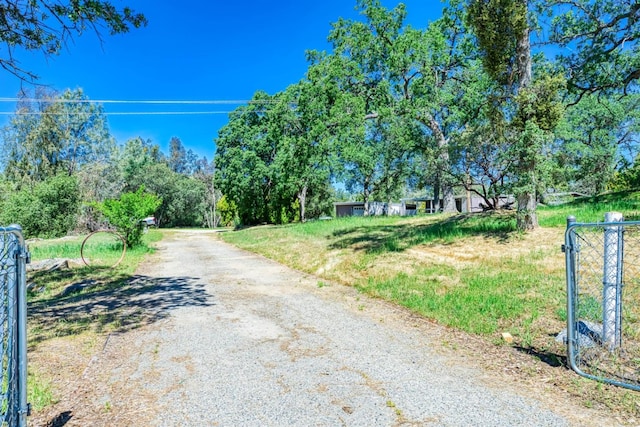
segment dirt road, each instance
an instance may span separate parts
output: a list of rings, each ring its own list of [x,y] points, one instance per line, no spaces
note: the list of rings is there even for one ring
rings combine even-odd
[[[141,268],[135,280],[150,286],[151,291],[139,294],[127,303],[147,309],[154,320],[147,326],[109,337],[84,370],[75,391],[56,406],[58,414],[52,425],[79,426],[421,426],[504,426],[615,425],[615,420],[600,418],[596,412],[574,406],[566,396],[541,393],[509,380],[508,369],[498,374],[480,369],[466,353],[443,347],[452,332],[414,317],[386,303],[367,298],[351,288],[327,284],[221,242],[212,233],[178,231],[159,243],[159,251]]]

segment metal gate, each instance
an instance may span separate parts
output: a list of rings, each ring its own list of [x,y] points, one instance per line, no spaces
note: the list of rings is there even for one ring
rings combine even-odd
[[[29,255],[19,226],[0,227],[0,426],[26,426],[26,418],[28,414],[27,393],[27,376],[26,305],[26,265],[29,261]]]
[[[568,217],[564,248],[567,268],[567,337],[568,357],[571,368],[579,374],[588,378],[640,391],[640,222],[623,222],[620,214],[608,212],[604,223],[577,223],[574,217]]]

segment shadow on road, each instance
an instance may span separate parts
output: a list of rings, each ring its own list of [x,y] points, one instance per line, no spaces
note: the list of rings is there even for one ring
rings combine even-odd
[[[167,277],[159,278],[137,275],[125,279],[119,278],[92,286],[83,288],[80,294],[57,296],[31,303],[28,308],[29,342],[31,346],[50,338],[74,335],[90,329],[99,332],[124,332],[156,322],[169,316],[171,311],[181,307],[194,306],[214,306],[213,297],[205,291],[205,285],[200,283],[198,278],[190,277]]]

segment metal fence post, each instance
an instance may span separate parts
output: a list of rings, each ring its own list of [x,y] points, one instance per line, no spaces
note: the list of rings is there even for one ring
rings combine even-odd
[[[2,419],[0,425],[10,427],[26,427],[29,408],[27,401],[27,381],[26,286],[26,265],[29,261],[29,255],[21,227],[16,225],[12,225],[8,227],[0,227],[0,279],[0,309],[0,348],[2,360],[0,373],[2,398]]]
[[[576,284],[575,275],[575,244],[572,227],[576,224],[576,219],[574,215],[567,217],[567,229],[565,235],[565,244],[563,249],[565,253],[567,292],[567,355],[570,364],[573,369],[577,368],[574,363],[576,333],[575,322],[576,324],[574,308],[576,303],[576,293],[575,288]]]
[[[622,229],[620,225],[606,225],[604,233],[604,255],[603,278],[603,327],[602,338],[603,344],[612,350],[620,346],[621,336],[621,294],[622,270],[621,266],[622,260]],[[623,217],[621,213],[615,212],[609,212],[605,214],[605,223],[619,223],[623,221]]]
[[[27,417],[30,411],[27,399],[27,303],[26,280],[26,264],[30,262],[30,258],[28,250],[22,234],[22,228],[16,225],[15,227],[20,244],[18,256],[18,277],[17,281],[18,325],[17,337],[18,357],[18,381],[19,385],[18,398],[18,427],[27,427]]]

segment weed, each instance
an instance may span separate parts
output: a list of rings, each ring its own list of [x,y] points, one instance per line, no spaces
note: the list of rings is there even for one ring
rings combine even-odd
[[[38,411],[52,404],[56,403],[52,389],[52,382],[40,375],[37,371],[32,368],[28,369],[27,386],[27,398],[34,410]]]

